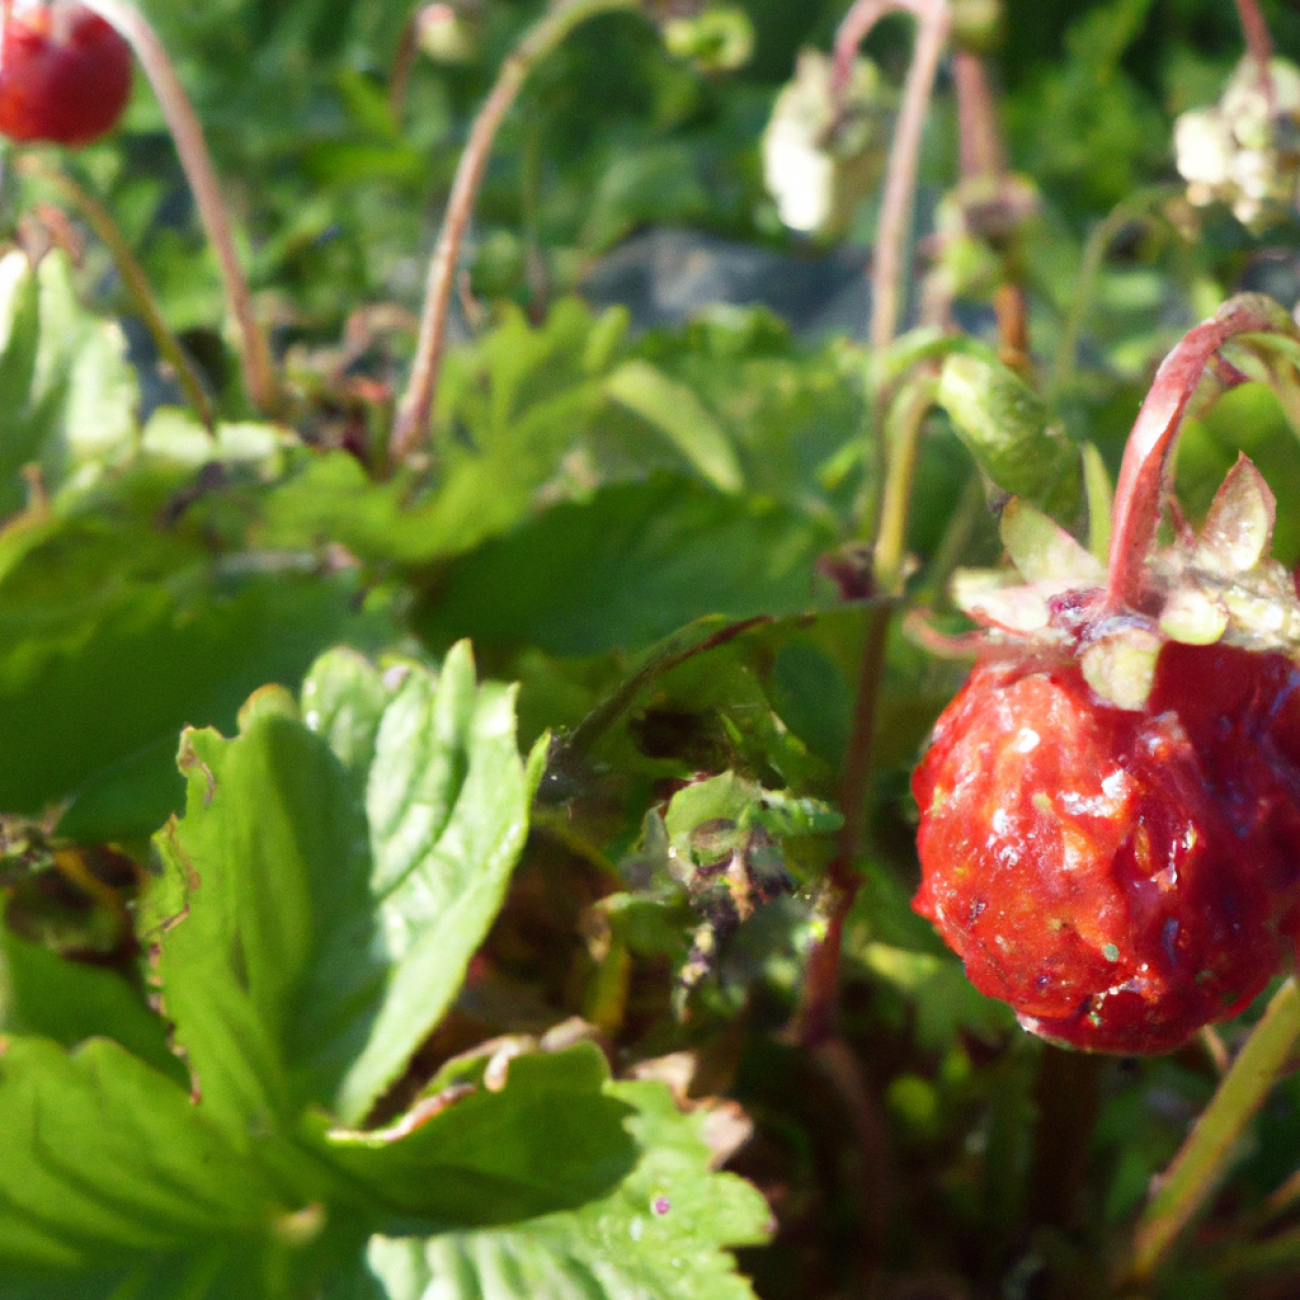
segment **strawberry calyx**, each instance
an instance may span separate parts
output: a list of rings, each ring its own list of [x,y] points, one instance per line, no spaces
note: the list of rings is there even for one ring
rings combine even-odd
[[[1300,655],[1300,604],[1292,575],[1270,555],[1277,503],[1262,475],[1243,454],[1222,484],[1198,533],[1179,519],[1174,542],[1161,547],[1156,539],[1168,498],[1168,463],[1182,422],[1191,407],[1250,377],[1219,351],[1236,340],[1256,347],[1261,338],[1297,339],[1296,327],[1277,305],[1258,295],[1244,295],[1189,333],[1162,364],[1129,439],[1115,498],[1109,554],[1105,565],[1066,530],[1025,501],[1012,498],[1002,512],[1001,534],[1012,568],[995,570],[957,570],[951,587],[955,604],[986,630],[979,650],[982,658],[1019,658],[1036,667],[1077,662],[1089,686],[1107,703],[1134,712],[1147,706],[1161,649],[1169,642],[1198,646],[1219,643],[1254,651]]]

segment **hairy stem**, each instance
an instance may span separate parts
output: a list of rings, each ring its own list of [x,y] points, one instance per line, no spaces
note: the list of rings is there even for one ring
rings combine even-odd
[[[961,176],[964,181],[985,180],[997,184],[1005,179],[1006,165],[993,94],[984,58],[970,51],[958,50],[953,55],[952,66],[958,116]],[[993,303],[998,326],[999,354],[1004,363],[1028,376],[1032,369],[1029,357],[1027,304],[1017,257],[1003,256],[1003,279],[995,290]]]
[[[109,251],[136,310],[152,337],[160,355],[172,366],[189,402],[210,433],[214,431],[214,417],[210,401],[193,363],[162,317],[146,274],[132,253],[127,240],[109,212],[68,174],[40,162],[35,156],[27,155],[19,163],[19,170],[55,185],[73,205],[79,209],[96,235]]]
[[[1160,365],[1128,440],[1115,493],[1106,600],[1110,611],[1139,607],[1143,591],[1146,560],[1155,541],[1164,502],[1166,469],[1182,420],[1205,371],[1223,345],[1236,336],[1250,333],[1296,335],[1295,327],[1286,313],[1270,300],[1256,295],[1243,295],[1230,301],[1214,318],[1190,330]]]
[[[1241,1135],[1264,1101],[1300,1037],[1300,991],[1291,977],[1276,992],[1263,1018],[1254,1029],[1164,1177],[1137,1226],[1130,1277],[1141,1282],[1152,1276],[1181,1232],[1216,1187],[1233,1156]]]
[[[254,404],[265,414],[276,414],[281,408],[281,394],[269,343],[255,316],[251,294],[236,252],[229,219],[199,121],[162,44],[141,11],[122,0],[85,0],[86,4],[116,28],[133,49],[150,82],[175,143],[183,169],[192,190],[204,229],[217,257],[224,285],[228,307],[237,327],[245,386]]]
[[[533,68],[559,45],[574,27],[601,12],[638,9],[641,0],[554,0],[548,12],[528,30],[501,67],[496,82],[476,118],[457,167],[441,231],[429,267],[416,355],[408,385],[399,404],[389,446],[390,462],[397,463],[409,456],[425,439],[435,396],[446,335],[447,316],[454,285],[458,259],[497,131]]]

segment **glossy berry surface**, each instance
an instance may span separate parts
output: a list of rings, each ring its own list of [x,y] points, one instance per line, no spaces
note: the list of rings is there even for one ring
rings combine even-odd
[[[132,60],[128,44],[106,21],[80,4],[58,0],[52,4],[17,5],[6,15],[0,42],[0,132],[16,141],[44,141],[72,146],[85,145],[106,133],[116,124],[127,104],[131,92]]]
[[[914,903],[963,959],[969,979],[985,994],[1009,1001],[1028,1030],[1085,1049],[1135,1054],[1170,1051],[1207,1023],[1235,1014],[1261,991],[1293,944],[1300,854],[1300,725],[1292,664],[1285,655],[1170,643],[1161,650],[1150,700],[1139,712],[1113,707],[1094,694],[1074,662],[1052,668],[989,662],[978,667],[942,716],[912,786],[922,813],[918,840],[924,880]]]

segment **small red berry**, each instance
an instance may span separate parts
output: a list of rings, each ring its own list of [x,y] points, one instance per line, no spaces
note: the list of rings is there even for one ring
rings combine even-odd
[[[942,716],[912,783],[921,813],[918,841],[923,880],[914,904],[959,955],[976,987],[1011,1004],[1026,1029],[1075,1047],[1124,1053],[1170,1051],[1206,1024],[1240,1011],[1292,957],[1300,923],[1300,599],[1291,575],[1269,555],[1277,505],[1261,474],[1243,457],[1228,475],[1197,535],[1180,518],[1172,545],[1159,545],[1171,452],[1184,416],[1221,347],[1231,342],[1268,351],[1276,335],[1293,349],[1300,335],[1289,315],[1269,300],[1244,294],[1187,335],[1161,365],[1129,440],[1115,496],[1106,567],[1050,519],[1014,498],[1004,510],[1001,535],[1022,581],[1005,572],[963,574],[953,591],[960,607],[988,629],[980,639],[983,660]],[[1245,381],[1244,371],[1223,360],[1212,372],[1221,388]]]
[[[59,0],[49,3],[20,3],[5,6],[0,44],[0,132],[16,141],[45,141],[72,146],[85,145],[110,131],[123,113],[131,92],[132,58],[128,44],[106,20],[73,0]]]
[[[1142,711],[1120,709],[1098,698],[1075,665],[1040,668],[991,663],[979,667],[942,717],[912,785],[922,811],[919,848],[924,875],[915,904],[964,960],[968,977],[982,992],[1009,1002],[1029,1030],[1077,1047],[1130,1054],[1169,1051],[1207,1023],[1235,1013],[1257,995],[1277,969],[1286,947],[1300,872],[1300,772],[1285,752],[1293,743],[1292,665],[1284,655],[1169,643],[1161,652],[1149,701]]]

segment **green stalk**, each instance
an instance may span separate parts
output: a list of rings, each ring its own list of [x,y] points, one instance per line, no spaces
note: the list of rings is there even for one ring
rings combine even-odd
[[[1300,991],[1292,977],[1279,987],[1261,1021],[1256,1025],[1149,1202],[1136,1228],[1130,1277],[1144,1282],[1154,1274],[1177,1238],[1212,1193],[1233,1160],[1239,1140],[1284,1067],[1300,1034]]]
[[[160,355],[171,365],[195,412],[211,434],[215,432],[214,415],[205,390],[191,360],[163,319],[145,272],[133,255],[125,237],[107,209],[67,174],[29,155],[19,160],[19,170],[56,185],[71,203],[79,208],[94,232],[110,253],[136,310],[152,337]]]

